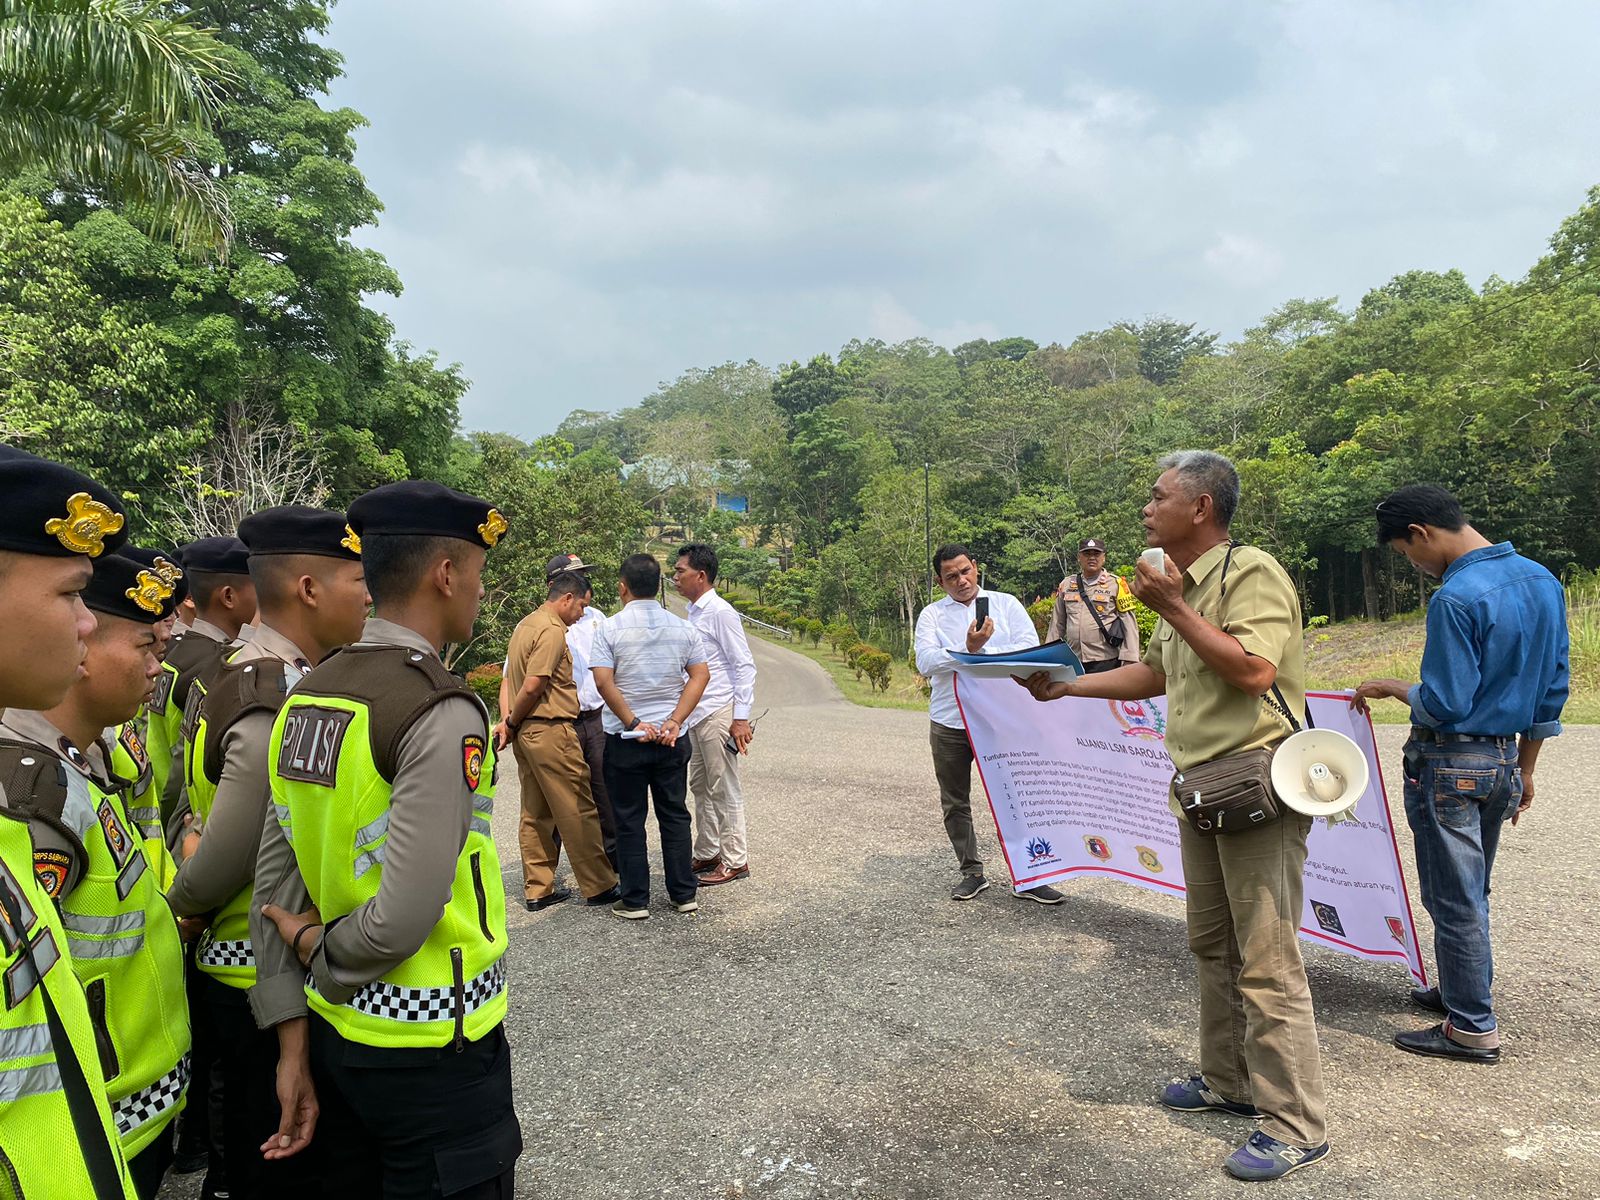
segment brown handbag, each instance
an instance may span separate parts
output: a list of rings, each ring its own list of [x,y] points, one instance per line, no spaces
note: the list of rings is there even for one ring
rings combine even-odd
[[[1172,787],[1183,815],[1197,834],[1210,836],[1243,831],[1269,823],[1283,814],[1271,782],[1271,766],[1275,748],[1269,747],[1229,755],[1174,773]],[[1273,684],[1271,698],[1261,697],[1263,703],[1270,703],[1287,721],[1292,734],[1302,729],[1277,684]],[[1222,570],[1219,603],[1226,598],[1227,572],[1236,543],[1230,543]]]

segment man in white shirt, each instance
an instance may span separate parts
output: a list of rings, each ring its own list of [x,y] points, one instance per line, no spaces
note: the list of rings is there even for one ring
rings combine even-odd
[[[1012,595],[980,589],[977,565],[965,545],[944,545],[934,555],[933,570],[946,595],[920,612],[915,629],[915,653],[918,672],[932,681],[930,712],[930,741],[946,830],[963,874],[951,897],[956,901],[970,900],[988,887],[973,827],[970,794],[973,756],[955,694],[955,664],[950,651],[1001,653],[1038,646],[1039,636],[1024,606]],[[1061,903],[1063,896],[1047,885],[1014,894],[1046,904]],[[978,598],[987,598],[988,615],[980,625],[975,618]]]
[[[694,868],[701,886],[712,886],[749,878],[744,808],[738,775],[737,755],[746,753],[754,732],[750,723],[756,669],[740,619],[732,606],[714,590],[719,560],[710,545],[690,543],[680,548],[673,577],[676,589],[688,602],[689,619],[703,643],[710,670],[710,683],[688,723],[694,747],[689,779],[695,800]],[[730,741],[737,753],[728,751]]]

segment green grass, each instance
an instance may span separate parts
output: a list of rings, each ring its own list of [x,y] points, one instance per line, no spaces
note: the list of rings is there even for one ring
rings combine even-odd
[[[747,632],[802,655],[821,665],[827,671],[846,699],[862,707],[927,711],[928,701],[915,681],[915,677],[903,663],[894,663],[891,669],[890,684],[887,692],[876,691],[864,678],[857,682],[854,671],[824,643],[814,648],[807,639],[786,640],[768,635],[765,631],[747,625]]]
[[[1384,622],[1350,621],[1306,632],[1307,679],[1311,687],[1332,690],[1352,687],[1371,678],[1397,678],[1414,681],[1418,678],[1425,633],[1422,613],[1418,612]],[[1568,587],[1572,690],[1561,720],[1569,724],[1600,724],[1600,578],[1592,576],[1571,581]],[[1382,701],[1373,704],[1373,718],[1377,723],[1402,724],[1409,722],[1408,710],[1400,702]]]

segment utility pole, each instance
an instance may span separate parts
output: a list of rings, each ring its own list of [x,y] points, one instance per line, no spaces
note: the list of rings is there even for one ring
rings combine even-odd
[[[931,521],[931,498],[930,481],[931,463],[925,460],[924,471],[925,493],[924,497],[925,519],[925,533],[926,553],[925,558],[931,574],[932,570]]]

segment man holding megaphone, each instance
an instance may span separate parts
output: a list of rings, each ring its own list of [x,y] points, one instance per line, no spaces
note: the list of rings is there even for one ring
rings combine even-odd
[[[1303,633],[1298,593],[1284,569],[1263,549],[1235,544],[1228,529],[1240,495],[1239,475],[1226,457],[1207,451],[1183,451],[1166,457],[1142,515],[1150,547],[1140,559],[1132,591],[1162,617],[1140,662],[1058,683],[1042,672],[1021,681],[1041,702],[1071,695],[1123,700],[1167,696],[1166,747],[1176,768],[1172,808],[1179,822],[1187,906],[1188,941],[1197,961],[1200,997],[1200,1073],[1165,1087],[1160,1102],[1173,1109],[1261,1118],[1261,1124],[1224,1163],[1231,1175],[1248,1180],[1273,1180],[1325,1158],[1329,1150],[1321,1065],[1312,1001],[1297,938],[1311,815],[1277,803],[1269,776],[1275,750],[1300,728],[1305,711]]]
[[[1397,1033],[1395,1044],[1413,1054],[1491,1064],[1500,1058],[1500,1036],[1490,997],[1493,972],[1488,907],[1490,876],[1505,820],[1515,824],[1534,802],[1533,773],[1543,740],[1557,735],[1569,685],[1569,651],[1564,590],[1548,569],[1515,553],[1510,542],[1493,544],[1468,523],[1458,499],[1437,485],[1412,485],[1390,494],[1376,509],[1379,542],[1401,554],[1424,574],[1442,581],[1428,606],[1420,683],[1377,679],[1360,684],[1352,704],[1365,711],[1369,698],[1395,698],[1409,704],[1413,729],[1403,749],[1405,809],[1414,836],[1422,901],[1434,922],[1438,988],[1413,991],[1415,1003],[1446,1018],[1427,1030]]]

